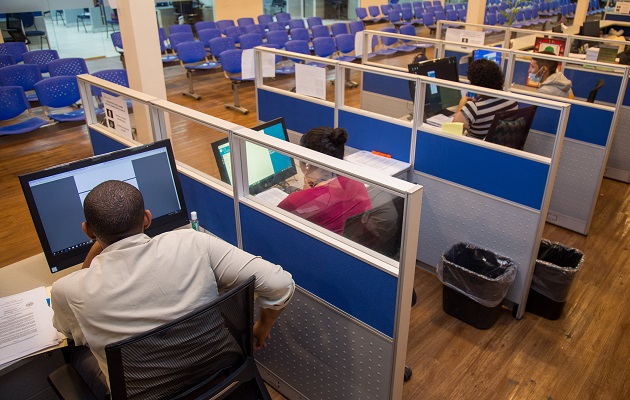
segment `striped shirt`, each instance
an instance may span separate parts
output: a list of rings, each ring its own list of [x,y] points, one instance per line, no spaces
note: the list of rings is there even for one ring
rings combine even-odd
[[[486,97],[481,96],[476,102],[468,101],[461,110],[463,115],[469,123],[468,136],[474,137],[482,140],[487,134],[496,113],[518,109],[518,103],[511,100]]]

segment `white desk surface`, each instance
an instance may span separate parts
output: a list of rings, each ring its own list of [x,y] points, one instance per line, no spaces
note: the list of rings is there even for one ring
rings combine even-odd
[[[60,278],[80,269],[81,265],[74,266],[53,274],[51,273],[43,253],[41,253],[10,265],[0,268],[0,297],[8,296],[26,291],[41,286],[47,287],[52,285],[52,283]]]

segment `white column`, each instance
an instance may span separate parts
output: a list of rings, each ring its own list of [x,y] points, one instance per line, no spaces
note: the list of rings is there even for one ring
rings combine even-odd
[[[586,18],[589,4],[589,0],[578,0],[577,4],[574,18],[573,23],[573,27],[576,28],[582,26]],[[575,32],[577,35],[578,30],[575,28]]]
[[[486,0],[477,0],[473,1],[468,1],[467,6],[467,12],[466,21],[467,23],[484,24],[485,15],[486,11]]]
[[[167,98],[158,34],[158,30],[154,0],[118,0],[118,8],[119,24],[123,43],[126,67],[129,77],[130,87],[135,90],[163,99]],[[151,130],[150,114],[147,108],[134,105],[134,114],[137,133],[137,140],[143,143],[151,142],[153,137]],[[167,118],[167,135],[171,138],[169,122]]]

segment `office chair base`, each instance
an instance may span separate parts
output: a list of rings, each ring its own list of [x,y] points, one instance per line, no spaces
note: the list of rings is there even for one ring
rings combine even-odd
[[[193,98],[196,100],[200,100],[201,98],[201,96],[195,93],[184,92],[183,95],[186,96]]]
[[[248,114],[249,110],[243,107],[237,105],[231,104],[225,104],[225,106],[226,108],[240,112],[243,114]]]
[[[348,79],[345,83],[345,86],[348,88],[355,88],[359,86],[359,84],[357,82],[349,80]]]

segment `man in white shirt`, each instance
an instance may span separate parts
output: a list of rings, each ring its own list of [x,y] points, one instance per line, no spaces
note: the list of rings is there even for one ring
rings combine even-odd
[[[293,294],[294,284],[290,274],[280,267],[245,252],[217,238],[192,230],[177,230],[150,238],[142,232],[151,224],[151,212],[145,209],[141,193],[134,186],[118,181],[107,181],[95,187],[85,199],[83,231],[95,242],[84,263],[83,269],[59,280],[52,286],[51,303],[54,312],[53,323],[58,330],[74,340],[76,345],[88,345],[106,379],[108,374],[104,348],[108,344],[136,335],[173,320],[215,299],[221,291],[226,291],[256,274],[255,290],[261,305],[261,316],[254,326],[254,349],[267,346],[265,342],[276,319]],[[91,355],[87,352],[78,363],[88,362]],[[76,369],[99,369],[75,364]],[[86,381],[103,379],[85,376]]]

